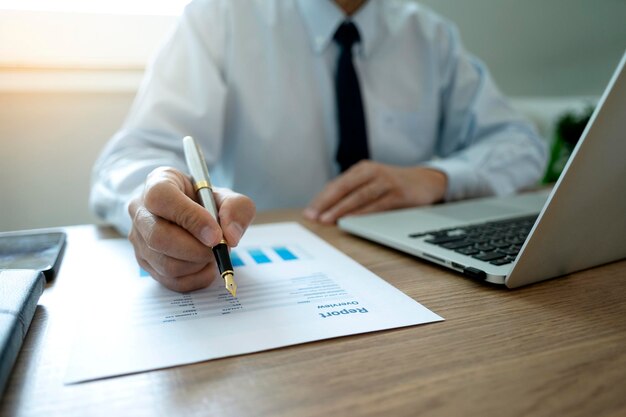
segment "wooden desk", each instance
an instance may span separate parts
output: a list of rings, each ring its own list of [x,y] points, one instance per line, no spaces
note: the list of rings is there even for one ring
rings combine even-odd
[[[98,296],[83,290],[93,284],[83,259],[95,248],[98,240],[115,235],[111,230],[91,226],[69,227],[67,252],[57,281],[46,289],[0,406],[0,416],[158,415],[285,416],[573,416],[626,415],[626,260],[609,265],[513,291],[481,285],[440,268],[356,238],[331,227],[302,222],[308,228],[410,296],[446,318],[445,322],[328,340],[264,352],[64,387],[61,383],[75,328],[73,297]],[[295,210],[258,215],[257,223],[288,220],[303,221]]]

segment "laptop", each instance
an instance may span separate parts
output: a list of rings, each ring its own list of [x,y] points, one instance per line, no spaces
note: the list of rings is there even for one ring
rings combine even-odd
[[[514,288],[560,276],[599,265],[626,258],[626,57],[625,53],[557,182],[551,190],[520,194],[515,196],[483,198],[432,206],[397,210],[381,213],[345,217],[339,220],[338,227],[350,233],[447,267],[475,279]]]

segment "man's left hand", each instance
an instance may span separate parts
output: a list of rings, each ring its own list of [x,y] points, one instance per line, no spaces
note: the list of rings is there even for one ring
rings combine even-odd
[[[306,218],[328,224],[333,224],[341,217],[350,214],[362,214],[400,208],[432,204],[443,200],[447,185],[447,176],[442,172],[435,169],[423,167],[397,167],[364,160],[354,165],[339,177],[332,181],[316,196],[303,213]]]

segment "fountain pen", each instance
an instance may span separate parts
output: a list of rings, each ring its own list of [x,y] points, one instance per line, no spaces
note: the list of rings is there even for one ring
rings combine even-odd
[[[202,206],[208,211],[219,224],[219,218],[206,163],[201,151],[192,137],[188,136],[183,138],[183,144],[185,159],[191,175],[194,189]],[[212,250],[216,260],[220,274],[224,281],[226,289],[235,297],[236,295],[237,286],[234,280],[234,273],[226,240],[222,239]]]

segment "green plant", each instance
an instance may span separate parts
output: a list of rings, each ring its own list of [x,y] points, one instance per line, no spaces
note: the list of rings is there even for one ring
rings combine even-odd
[[[556,126],[546,173],[543,179],[543,183],[553,183],[558,179],[573,150],[581,136],[594,110],[593,106],[589,106],[583,112],[578,114],[571,112],[566,113],[558,119]]]

